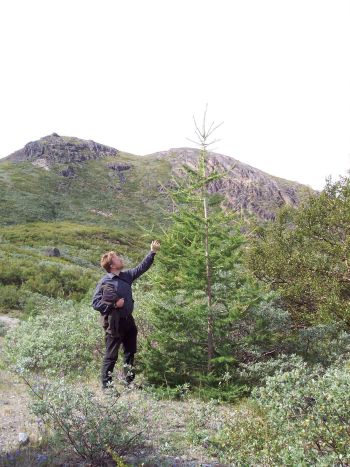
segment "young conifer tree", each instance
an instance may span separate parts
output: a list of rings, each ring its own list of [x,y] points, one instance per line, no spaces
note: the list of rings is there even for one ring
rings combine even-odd
[[[242,257],[245,238],[241,231],[243,222],[237,214],[222,206],[223,196],[218,193],[209,193],[208,186],[211,182],[225,176],[232,168],[220,173],[209,168],[207,147],[216,141],[208,142],[208,139],[217,127],[206,129],[206,108],[201,131],[195,121],[196,131],[199,138],[200,150],[197,169],[183,164],[184,173],[173,179],[173,188],[165,190],[172,199],[174,209],[170,216],[171,225],[161,239],[162,251],[157,260],[157,264],[153,271],[153,279],[158,291],[158,298],[153,302],[150,312],[150,324],[152,329],[142,353],[143,370],[151,382],[173,385],[188,382],[196,383],[203,382],[203,376],[214,379],[229,364],[234,364],[232,325],[251,304],[259,299],[259,291],[252,285],[242,269]]]

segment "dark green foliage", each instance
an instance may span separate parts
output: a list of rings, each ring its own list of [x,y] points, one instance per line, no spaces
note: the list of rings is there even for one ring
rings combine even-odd
[[[15,285],[0,284],[0,309],[4,309],[5,311],[9,309],[17,309],[22,307],[22,299],[24,302],[24,296],[23,298],[24,293],[20,289],[20,288]]]
[[[156,284],[159,292],[149,311],[151,332],[143,346],[141,354],[143,369],[148,380],[153,383],[172,387],[187,382],[196,387],[205,386],[218,387],[223,375],[237,366],[237,360],[234,356],[235,340],[233,333],[234,324],[247,308],[262,299],[262,291],[242,269],[242,260],[244,237],[241,233],[241,225],[234,215],[226,215],[219,209],[213,210],[209,223],[210,254],[212,263],[212,311],[214,315],[214,330],[215,352],[212,371],[207,375],[207,314],[206,275],[204,245],[204,225],[198,204],[181,207],[172,215],[173,223],[161,240],[162,249],[157,258],[157,263],[151,272],[152,282]]]
[[[317,197],[311,197],[297,210],[290,207],[282,208],[279,212],[276,221],[256,229],[256,237],[249,251],[247,264],[256,276],[281,294],[283,306],[289,310],[295,323],[301,326],[308,326],[312,324],[330,324],[335,321],[342,322],[348,327],[350,323],[350,239],[349,235],[350,215],[350,179],[345,177],[332,184],[329,179],[323,192]]]

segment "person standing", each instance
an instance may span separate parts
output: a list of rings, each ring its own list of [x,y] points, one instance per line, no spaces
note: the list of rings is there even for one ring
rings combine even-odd
[[[105,332],[105,344],[106,348],[101,369],[101,384],[103,389],[109,386],[113,380],[112,374],[118,358],[119,347],[122,343],[124,352],[124,359],[123,370],[125,383],[128,384],[135,379],[134,356],[137,350],[137,334],[138,330],[133,316],[134,302],[132,294],[132,285],[134,281],[150,268],[154,261],[155,254],[160,249],[160,244],[158,240],[153,240],[151,244],[150,250],[138,266],[127,270],[122,270],[124,266],[123,260],[119,254],[114,251],[110,251],[102,255],[100,264],[107,272],[98,282],[92,297],[91,306],[101,313],[101,323]]]

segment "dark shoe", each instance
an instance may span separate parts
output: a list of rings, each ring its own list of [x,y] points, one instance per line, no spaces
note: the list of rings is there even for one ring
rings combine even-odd
[[[124,385],[126,389],[130,390],[135,389],[143,389],[142,385],[139,384],[134,382],[135,381],[129,381],[125,379],[122,379],[121,381],[123,385]]]
[[[134,380],[136,373],[135,374],[135,369],[132,365],[124,363],[123,367],[123,371],[124,375],[123,381],[127,383],[127,384],[132,382]]]
[[[111,385],[105,386],[105,385],[101,387],[101,389],[104,394],[119,397],[121,394],[116,388],[113,384]]]
[[[114,387],[114,381],[111,379],[106,380],[108,381],[102,381],[101,384],[101,389],[106,390],[104,389],[108,389]]]

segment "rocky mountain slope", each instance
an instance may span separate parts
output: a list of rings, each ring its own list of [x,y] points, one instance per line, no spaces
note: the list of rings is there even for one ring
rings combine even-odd
[[[0,224],[5,225],[34,221],[47,221],[68,219],[83,222],[109,222],[131,228],[138,224],[147,225],[163,221],[165,212],[171,211],[171,202],[164,193],[164,186],[171,184],[171,175],[181,175],[184,162],[194,169],[198,163],[199,149],[183,147],[141,156],[134,155],[93,141],[53,134],[28,143],[21,149],[0,160],[0,194],[2,201],[0,209]],[[262,219],[274,219],[276,210],[285,203],[297,207],[309,193],[318,194],[312,188],[298,183],[273,176],[227,155],[209,152],[208,157],[209,171],[214,168],[220,172],[231,168],[228,174],[222,179],[212,182],[208,189],[209,193],[220,193],[226,206],[244,215],[255,215]]]
[[[212,193],[221,193],[225,196],[227,203],[233,210],[254,214],[263,219],[273,219],[277,208],[285,204],[296,206],[303,200],[307,193],[316,194],[318,193],[311,188],[302,184],[277,177],[262,171],[229,156],[208,151],[208,165],[209,171],[214,170],[221,172],[229,170],[228,176],[213,182],[209,186],[208,191]],[[155,153],[151,156],[161,158],[163,157],[169,161],[172,167],[172,171],[178,174],[182,174],[181,165],[185,163],[192,168],[198,168],[199,149],[189,148],[184,147],[182,148],[173,148],[169,150]],[[233,169],[228,170],[233,166]]]
[[[27,143],[23,148],[11,154],[3,160],[16,162],[25,161],[30,161],[39,166],[49,167],[56,163],[67,162],[82,162],[86,160],[99,158],[105,155],[117,155],[118,151],[114,148],[97,143],[91,140],[84,140],[74,137],[59,136],[57,133],[53,133],[36,141]]]

